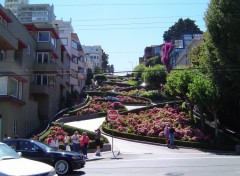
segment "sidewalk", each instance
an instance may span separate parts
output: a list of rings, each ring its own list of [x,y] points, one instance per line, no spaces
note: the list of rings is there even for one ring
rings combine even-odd
[[[120,151],[119,150],[115,150],[114,153],[114,154],[113,156],[113,152],[111,151],[109,151],[101,152],[101,156],[96,156],[96,154],[94,153],[88,153],[88,159],[86,159],[86,162],[99,160],[108,159],[115,158],[114,156],[115,155],[117,157],[120,153]]]

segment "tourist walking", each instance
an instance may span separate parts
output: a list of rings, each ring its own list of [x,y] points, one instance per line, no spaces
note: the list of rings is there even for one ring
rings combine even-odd
[[[79,143],[80,137],[78,133],[78,131],[74,131],[76,132],[71,136],[71,140],[73,145],[73,151],[75,152],[79,152]]]
[[[87,152],[89,141],[89,137],[88,137],[86,132],[83,132],[81,137],[80,140],[80,147],[82,151],[84,158],[87,159],[88,157],[87,156]]]
[[[171,126],[169,130],[169,134],[170,144],[170,148],[174,148],[174,137],[175,129]]]
[[[95,130],[95,140],[96,152],[96,156],[101,156],[100,149],[100,145],[101,141],[100,140],[101,136],[101,132],[100,128],[99,128]]]

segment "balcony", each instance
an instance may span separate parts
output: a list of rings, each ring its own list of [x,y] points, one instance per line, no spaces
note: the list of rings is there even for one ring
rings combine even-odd
[[[33,94],[40,94],[49,96],[50,95],[53,93],[53,89],[52,89],[49,87],[45,85],[31,85],[30,88],[30,93]]]
[[[0,24],[0,32],[1,30],[0,37],[0,48],[4,50],[16,50],[18,47],[18,39],[13,36],[7,29],[6,27]]]
[[[56,63],[34,63],[33,68],[34,71],[37,72],[41,72],[56,73],[61,74],[61,67]]]

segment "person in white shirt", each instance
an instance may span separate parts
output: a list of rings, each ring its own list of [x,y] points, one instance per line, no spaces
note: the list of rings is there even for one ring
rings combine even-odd
[[[73,145],[73,151],[78,152],[79,152],[80,144],[80,137],[82,136],[79,136],[78,131],[75,131],[74,135],[71,136],[71,138]]]
[[[54,135],[53,134],[52,139],[50,142],[49,146],[53,148],[58,149],[59,147],[59,145],[58,140],[56,135]]]
[[[67,132],[66,131],[64,138],[64,142],[65,150],[67,150],[67,146],[69,146],[70,141],[70,137],[69,137]],[[68,150],[69,150],[69,149],[68,148]]]

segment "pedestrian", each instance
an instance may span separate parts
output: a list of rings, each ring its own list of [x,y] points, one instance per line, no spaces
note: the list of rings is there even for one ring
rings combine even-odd
[[[11,138],[10,137],[9,138],[7,134],[4,134],[4,136],[3,140],[7,139]]]
[[[71,140],[73,145],[73,151],[75,152],[79,152],[79,143],[80,137],[78,133],[78,131],[74,131],[76,132],[71,136]]]
[[[87,159],[88,157],[87,156],[87,152],[89,141],[89,137],[88,137],[86,132],[83,132],[81,137],[80,140],[80,145],[84,158]]]
[[[167,124],[164,129],[165,142],[166,142],[167,147],[169,147],[169,128],[168,124]]]
[[[70,144],[69,146],[70,142],[70,137],[69,137],[67,132],[65,132],[64,141],[65,150],[67,151],[71,151],[69,150]]]
[[[173,148],[174,146],[174,136],[175,130],[172,125],[169,130],[169,134],[170,144],[170,148]]]
[[[59,149],[59,145],[58,140],[56,135],[52,135],[52,140],[50,142],[49,146],[57,150]]]
[[[100,144],[101,140],[100,142],[101,135],[101,131],[99,127],[98,129],[95,130],[95,140],[96,152],[96,156],[101,156],[100,149]]]

